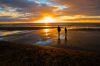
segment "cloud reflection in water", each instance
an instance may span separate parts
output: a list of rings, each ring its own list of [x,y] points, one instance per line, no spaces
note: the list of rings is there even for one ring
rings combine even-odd
[[[47,45],[53,42],[53,40],[51,39],[47,39],[49,40],[41,40],[37,42],[36,43],[36,44],[41,45]]]

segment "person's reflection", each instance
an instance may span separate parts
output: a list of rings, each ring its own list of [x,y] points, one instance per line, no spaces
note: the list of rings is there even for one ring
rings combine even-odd
[[[68,30],[65,26],[65,45],[67,45],[68,41]]]
[[[67,44],[68,42],[67,37],[65,40],[59,39],[58,39],[57,43],[57,47],[67,48]]]
[[[59,48],[61,44],[61,39],[59,38],[58,37],[58,41],[57,44]]]
[[[65,45],[67,45],[68,41],[67,37],[66,39],[65,37]]]

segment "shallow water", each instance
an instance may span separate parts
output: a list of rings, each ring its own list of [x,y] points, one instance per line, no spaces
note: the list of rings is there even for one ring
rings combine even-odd
[[[100,31],[96,31],[90,30],[92,31],[88,31],[82,30],[84,31],[76,30],[78,31],[73,30],[75,31],[71,30],[68,30],[67,35],[67,39],[65,39],[65,35],[64,30],[63,28],[60,35],[60,39],[58,39],[58,35],[57,30],[56,28],[52,29],[45,29],[35,30],[31,30],[15,31],[0,31],[0,40],[10,41],[19,43],[28,44],[39,45],[46,46],[50,46],[60,48],[64,48],[64,49],[68,48],[80,50],[87,50],[96,51],[100,51]]]

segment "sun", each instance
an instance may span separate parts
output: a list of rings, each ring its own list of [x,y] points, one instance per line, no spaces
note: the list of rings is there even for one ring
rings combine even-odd
[[[48,23],[55,22],[55,19],[52,17],[44,17],[44,18],[38,21],[39,22]]]

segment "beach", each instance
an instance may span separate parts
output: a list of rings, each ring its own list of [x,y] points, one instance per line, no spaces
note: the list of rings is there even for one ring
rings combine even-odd
[[[0,0],[0,66],[100,66],[100,0]]]
[[[24,28],[28,28],[26,29],[24,29],[20,27],[17,29],[18,28],[14,28],[14,29],[11,27],[10,26],[11,30],[5,29],[4,27],[3,31],[1,28],[0,35],[0,66],[99,66],[100,64],[100,52],[99,54],[100,48],[99,50],[100,44],[99,45],[100,41],[99,42],[100,34],[100,28],[98,27],[75,27],[62,26],[61,29],[60,36],[58,36],[58,34],[57,27],[49,27],[45,26],[47,27],[31,27],[31,29],[27,27]],[[64,28],[66,27],[67,29],[67,37],[65,40],[65,35]],[[20,28],[22,29],[20,30],[18,29]],[[60,37],[59,39],[57,38]]]
[[[47,47],[39,46],[35,45],[21,44],[10,42],[4,41],[0,41],[0,66],[98,66],[100,65],[99,61],[100,63],[100,54],[96,52],[90,52],[77,50],[67,49],[68,50],[63,49],[59,49],[51,47]]]
[[[23,30],[18,30],[19,28],[15,30],[16,29],[10,30],[1,30],[0,33],[0,41],[9,41],[18,43],[27,44],[35,45],[44,46],[48,46],[58,48],[66,49],[68,48],[78,50],[92,51],[99,52],[100,50],[100,40],[99,42],[100,34],[99,36],[100,32],[100,28],[98,27],[70,27],[66,28],[68,29],[67,34],[67,39],[66,41],[65,36],[64,27],[68,27],[67,26],[62,26],[60,34],[60,38],[58,41],[58,34],[56,26],[55,28],[53,27],[31,27],[31,29],[29,30],[26,29],[25,31],[24,29],[20,27]],[[29,29],[28,26],[27,28]]]

